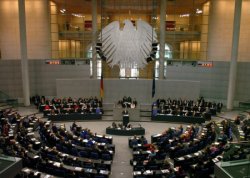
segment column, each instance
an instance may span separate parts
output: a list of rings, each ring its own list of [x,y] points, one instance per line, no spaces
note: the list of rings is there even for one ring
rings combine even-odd
[[[25,6],[25,0],[18,0],[19,14],[19,21],[20,39],[21,57],[21,64],[22,80],[23,92],[24,104],[25,106],[29,106],[30,104],[30,98],[29,73],[28,65],[27,50],[27,46],[26,29],[26,25]]]
[[[97,77],[97,61],[96,44],[97,27],[97,0],[92,0],[92,73],[93,71],[92,75],[93,79],[96,79]]]
[[[159,79],[164,79],[164,63],[165,47],[165,33],[166,27],[165,23],[166,19],[166,0],[161,0],[160,9],[160,49],[159,54],[160,52],[159,58],[160,56],[159,63]]]
[[[235,0],[234,22],[233,25],[233,38],[232,42],[231,59],[229,77],[229,82],[227,100],[227,108],[228,110],[232,110],[233,108],[235,92],[236,79],[237,75],[237,66],[238,50],[239,40],[240,30],[241,14],[242,4],[242,0]]]

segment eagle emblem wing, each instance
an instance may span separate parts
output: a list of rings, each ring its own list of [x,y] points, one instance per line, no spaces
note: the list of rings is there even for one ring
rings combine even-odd
[[[117,21],[112,22],[104,28],[99,36],[99,40],[102,41],[102,51],[107,60],[107,62],[112,68],[114,65],[118,65],[123,68],[131,68],[135,67],[142,68],[147,64],[146,59],[150,54],[152,50],[152,43],[157,41],[157,36],[153,28],[149,24],[144,21],[140,20],[137,21],[137,25],[136,28],[130,20],[124,20],[124,26],[122,30],[120,28],[120,23]]]

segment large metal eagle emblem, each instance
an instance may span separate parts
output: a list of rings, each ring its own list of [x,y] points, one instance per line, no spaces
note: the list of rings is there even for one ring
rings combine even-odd
[[[108,64],[112,67],[115,65],[119,65],[120,68],[131,68],[135,67],[142,68],[147,64],[146,58],[149,57],[152,50],[152,44],[157,42],[157,36],[154,30],[147,22],[140,20],[136,20],[136,26],[129,20],[125,20],[123,29],[120,25],[119,21],[115,21],[104,27],[98,38],[102,45],[101,50]]]

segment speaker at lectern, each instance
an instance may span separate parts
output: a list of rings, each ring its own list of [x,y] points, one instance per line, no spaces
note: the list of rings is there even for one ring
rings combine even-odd
[[[123,124],[126,128],[129,122],[129,114],[126,108],[125,109],[122,113],[123,115]]]

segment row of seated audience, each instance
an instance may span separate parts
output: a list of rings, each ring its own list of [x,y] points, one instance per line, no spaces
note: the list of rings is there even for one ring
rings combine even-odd
[[[209,123],[200,129],[199,125],[193,126],[187,126],[186,131],[181,124],[178,128],[170,128],[162,133],[158,134],[152,135],[151,140],[151,145],[142,135],[141,137],[135,136],[129,139],[129,147],[133,149],[133,159],[131,160],[134,170],[134,177],[146,177],[150,175],[154,177],[162,177],[163,175],[166,177],[177,178],[189,176],[197,178],[204,177],[209,177],[210,174],[213,174],[214,164],[217,161],[221,159],[221,155],[225,149],[229,137],[223,132],[229,130],[226,121],[222,121],[220,129],[213,121]],[[168,158],[173,159],[174,166],[171,165]],[[217,137],[216,129],[220,133]]]
[[[118,101],[118,107],[129,108],[133,108],[131,109],[136,108],[137,104],[137,102],[135,98],[133,100],[129,95],[128,97],[124,96],[123,99]]]
[[[196,101],[192,100],[175,99],[171,100],[169,97],[167,100],[163,99],[157,99],[152,105],[152,116],[156,116],[159,114],[164,114],[178,116],[183,116],[202,117],[208,115],[216,115],[217,112],[221,112],[223,105],[222,103],[208,102],[205,101],[203,97],[202,97]]]
[[[227,149],[224,151],[223,158],[222,158],[224,162],[229,161],[233,161],[238,160],[247,159],[247,158],[250,154],[250,149],[249,145],[245,144],[236,143],[229,145]]]
[[[25,169],[28,173],[27,177],[39,177],[45,173],[56,176],[63,177],[74,177],[97,178],[108,178],[110,173],[113,156],[115,152],[115,148],[112,144],[112,137],[104,135],[93,134],[89,129],[83,129],[74,122],[71,127],[72,133],[66,130],[64,125],[57,126],[49,121],[45,122],[33,115],[22,117],[16,112],[5,111],[1,113],[1,121],[4,120],[3,125],[9,124],[9,131],[2,132],[0,138],[0,149],[2,149],[4,154],[22,158]],[[41,137],[37,137],[36,131],[38,131]],[[33,171],[38,172],[36,171],[42,172],[34,174]],[[20,173],[17,177],[23,176]]]
[[[130,123],[126,124],[128,125],[123,125],[123,123],[120,123],[112,122],[112,125],[110,127],[114,129],[120,129],[118,130],[127,129],[128,130],[134,128],[138,128],[134,126]],[[140,128],[140,123],[139,126]]]
[[[244,137],[245,141],[249,141],[250,139],[250,113],[249,113],[247,118],[243,120],[241,127],[242,130],[244,134]]]
[[[79,99],[68,97],[70,98],[64,98],[62,99],[58,98],[54,98],[50,100],[43,97],[42,98],[38,106],[40,112],[43,112],[45,116],[49,114],[53,115],[60,114],[66,114],[75,113],[88,114],[90,113],[103,114],[102,103],[102,101],[98,99],[96,98],[98,97],[82,98],[77,98]]]

